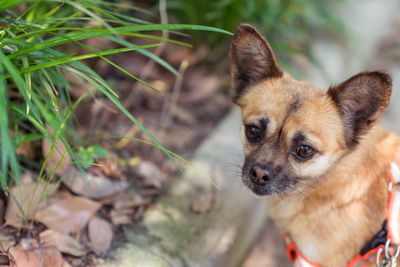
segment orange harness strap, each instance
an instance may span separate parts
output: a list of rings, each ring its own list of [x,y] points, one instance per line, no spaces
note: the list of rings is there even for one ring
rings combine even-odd
[[[362,251],[351,260],[345,267],[361,267],[371,263],[377,262],[377,257],[387,261],[394,260],[398,257],[400,249],[400,233],[399,222],[400,200],[400,192],[394,189],[393,185],[400,184],[400,171],[397,165],[391,162],[389,174],[390,179],[388,191],[388,202],[385,220],[383,228],[386,238],[383,242],[379,241],[380,244],[374,246],[366,251]],[[286,252],[290,261],[293,263],[298,263],[299,266],[306,267],[322,267],[322,265],[312,262],[303,255],[289,235],[290,234],[284,234],[283,239],[286,248]],[[376,243],[376,240],[372,240],[369,245]],[[384,250],[386,256],[380,256]]]

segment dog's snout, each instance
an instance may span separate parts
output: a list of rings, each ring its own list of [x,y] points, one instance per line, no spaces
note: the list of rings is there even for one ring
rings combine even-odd
[[[270,181],[272,177],[272,173],[270,169],[270,168],[256,164],[251,169],[249,175],[250,173],[250,177],[253,182],[259,185],[264,185],[269,181]]]

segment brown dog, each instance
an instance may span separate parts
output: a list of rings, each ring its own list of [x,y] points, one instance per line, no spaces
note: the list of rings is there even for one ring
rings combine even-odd
[[[391,76],[381,72],[362,72],[340,84],[325,90],[294,79],[280,68],[268,43],[253,26],[242,24],[237,28],[232,41],[230,55],[235,101],[241,107],[243,124],[242,131],[245,159],[242,171],[243,182],[258,196],[268,196],[269,213],[279,227],[291,237],[286,240],[290,258],[297,266],[362,266],[375,261],[379,250],[379,260],[389,262],[396,252],[398,231],[392,234],[389,228],[397,227],[399,213],[394,202],[397,191],[388,189],[391,179],[398,178],[398,168],[400,161],[400,143],[399,138],[374,124],[388,105],[391,92]],[[396,218],[390,221],[391,212]]]

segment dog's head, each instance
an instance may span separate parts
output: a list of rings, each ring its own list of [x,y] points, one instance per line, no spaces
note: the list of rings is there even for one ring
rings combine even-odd
[[[257,195],[268,195],[286,192],[296,192],[303,189],[304,184],[312,184],[329,171],[340,158],[356,148],[362,138],[374,124],[388,104],[391,92],[391,77],[383,72],[365,72],[357,74],[344,82],[327,90],[320,89],[304,82],[295,80],[280,68],[266,39],[251,25],[242,24],[236,29],[231,45],[230,55],[231,71],[235,93],[234,101],[241,107],[243,124],[242,129],[242,137],[244,144],[245,161],[243,165],[242,175],[244,183]]]

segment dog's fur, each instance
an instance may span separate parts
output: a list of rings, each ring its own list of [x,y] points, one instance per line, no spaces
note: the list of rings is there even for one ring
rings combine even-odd
[[[270,215],[281,229],[291,235],[300,250],[311,261],[328,266],[345,266],[381,228],[385,215],[388,195],[387,190],[389,179],[388,173],[390,162],[400,163],[400,141],[395,135],[375,125],[375,123],[389,103],[392,85],[390,76],[381,72],[364,72],[356,75],[338,85],[325,90],[294,79],[280,68],[266,39],[252,25],[242,24],[237,29],[232,40],[230,53],[231,71],[235,93],[234,101],[241,107],[243,124],[242,131],[245,159],[242,172],[243,181],[256,195],[267,196]],[[258,182],[254,180],[260,170],[268,170],[268,175]],[[305,155],[310,157],[303,158],[299,155]]]

